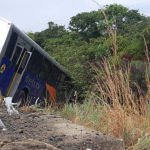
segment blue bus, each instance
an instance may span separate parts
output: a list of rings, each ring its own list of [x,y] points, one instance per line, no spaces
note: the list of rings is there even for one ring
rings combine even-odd
[[[7,97],[13,97],[13,102],[16,102],[18,106],[28,105],[32,105],[41,101],[52,102],[61,102],[65,99],[65,95],[69,95],[69,94],[73,89],[70,76],[60,64],[55,60],[38,45],[23,32],[17,28],[14,24],[9,21],[5,19],[0,17],[0,89],[2,98]]]

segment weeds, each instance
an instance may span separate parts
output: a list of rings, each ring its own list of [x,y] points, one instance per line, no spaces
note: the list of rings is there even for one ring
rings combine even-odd
[[[92,66],[96,73],[96,83],[92,91],[90,91],[88,96],[82,105],[81,104],[71,105],[66,104],[62,110],[58,112],[67,118],[71,120],[82,125],[89,127],[98,131],[110,134],[116,137],[124,139],[125,144],[127,150],[143,150],[150,149],[150,118],[150,106],[148,102],[150,94],[150,86],[149,73],[150,67],[149,63],[146,63],[145,64],[146,68],[144,74],[145,72],[145,83],[147,87],[147,92],[146,90],[144,94],[141,89],[136,82],[132,81],[130,75],[131,77],[131,65],[130,61],[126,60],[127,61],[122,62],[118,59],[117,52],[118,48],[117,46],[116,33],[117,33],[116,29],[111,29],[108,23],[106,14],[99,4],[95,1],[93,1],[99,5],[105,17],[108,28],[108,32],[112,45],[109,51],[113,51],[113,56],[108,58],[103,58],[103,61],[99,64],[99,68]],[[145,53],[148,62],[149,62],[148,50],[147,45],[146,47]],[[146,46],[146,40],[144,39],[144,40]],[[135,90],[133,92],[133,86]]]
[[[148,143],[149,139],[150,125],[150,107],[147,101],[147,99],[149,92],[144,95],[140,93],[140,88],[134,83],[137,88],[139,92],[138,95],[131,90],[130,85],[133,81],[130,81],[130,69],[129,67],[124,74],[122,69],[117,71],[111,68],[110,63],[105,59],[104,62],[101,66],[103,70],[98,69],[93,67],[94,70],[98,73],[97,78],[97,83],[95,84],[94,91],[90,92],[89,95],[83,104],[70,105],[66,104],[62,110],[58,112],[64,116],[68,119],[74,122],[91,128],[101,132],[113,135],[116,137],[124,139],[125,144],[127,150],[134,149],[145,149],[145,147],[148,149],[150,145]],[[149,83],[148,76],[147,78],[147,84]],[[144,141],[146,142],[144,145]]]

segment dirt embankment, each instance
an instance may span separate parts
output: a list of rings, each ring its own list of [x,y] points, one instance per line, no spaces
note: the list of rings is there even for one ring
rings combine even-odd
[[[0,130],[0,149],[3,150],[125,150],[124,145],[124,143],[122,139],[118,139],[112,136],[101,133],[79,125],[77,125],[65,119],[58,115],[51,114],[35,113],[19,111],[20,115],[15,115],[9,116],[4,105],[0,104],[0,117],[3,122],[6,126],[7,130],[5,131]]]

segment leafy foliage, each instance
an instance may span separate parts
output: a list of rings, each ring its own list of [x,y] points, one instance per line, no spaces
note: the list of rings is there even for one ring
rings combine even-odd
[[[100,36],[101,34],[100,35],[100,30],[98,28],[99,18],[98,11],[93,11],[89,13],[88,12],[80,13],[82,14],[77,14],[77,15],[72,17],[70,22],[69,24],[69,28],[72,32],[73,31],[79,32],[87,41],[90,38],[96,38]]]
[[[109,23],[110,29],[117,28],[117,57],[121,57],[124,53],[128,53],[133,56],[134,60],[145,60],[145,52],[144,54],[145,44],[142,37],[145,37],[148,47],[150,46],[150,42],[146,40],[150,38],[149,29],[150,31],[150,18],[140,14],[137,10],[130,10],[122,5],[114,4],[104,6],[104,10],[107,18],[107,21],[103,13],[101,10],[88,12],[79,13],[75,16],[71,17],[68,29],[70,30],[65,29],[65,26],[55,24],[54,22],[48,22],[48,28],[43,31],[37,33],[33,33],[29,32],[28,35],[30,37],[49,53],[53,57],[71,73],[75,85],[80,89],[81,93],[83,93],[91,87],[94,81],[95,74],[91,68],[91,65],[102,61],[104,57],[110,57],[110,59],[117,59],[109,56],[113,53],[112,48],[111,40],[108,34],[108,30],[107,23]]]

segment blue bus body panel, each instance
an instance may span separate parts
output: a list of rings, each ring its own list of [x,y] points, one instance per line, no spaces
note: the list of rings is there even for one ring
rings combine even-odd
[[[14,64],[13,69],[11,69],[9,68],[11,63],[12,62],[8,59],[4,57],[3,58],[1,62],[0,67],[1,68],[4,64],[6,67],[3,73],[0,72],[0,86],[1,92],[3,96],[6,96],[7,92],[6,94],[7,91],[7,87],[8,88],[13,76],[17,69],[17,65],[15,65]]]
[[[29,90],[30,104],[28,105],[32,105],[35,104],[35,100],[39,97],[40,98],[43,91],[45,87],[46,83],[41,80],[27,71],[25,71],[20,83],[17,89],[17,91],[15,95],[14,96],[13,100],[14,102],[17,97],[19,93],[23,88],[27,88]],[[3,96],[6,96],[7,88],[8,88],[14,74],[17,67],[17,65],[12,69],[9,68],[10,64],[11,64],[10,60],[9,60],[6,58],[4,56],[1,62],[0,67],[1,69],[2,65],[5,65],[6,67],[3,73],[0,72],[0,89]]]
[[[13,99],[14,103],[15,102],[15,98],[16,99],[23,88],[27,88],[29,91],[29,97],[28,101],[30,102],[27,102],[29,106],[30,105],[34,105],[36,100],[39,97],[40,98],[43,91],[45,87],[46,83],[41,80],[27,71],[25,71],[20,83],[18,87],[17,93],[15,95]]]
[[[0,87],[2,95],[6,95],[6,91],[9,85],[11,80],[14,73],[14,70],[10,69],[9,67],[11,62],[9,62],[11,61],[6,58],[4,56],[1,62],[0,67],[1,69],[2,65],[6,65],[6,67],[3,73],[0,72]]]

